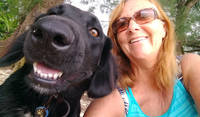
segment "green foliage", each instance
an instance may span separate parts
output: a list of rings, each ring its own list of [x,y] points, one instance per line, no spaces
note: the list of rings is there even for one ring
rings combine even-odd
[[[177,44],[183,47],[176,47],[178,48],[182,48],[182,52],[200,52],[200,21],[200,13],[199,15],[200,9],[200,1],[198,0],[159,0],[161,4],[162,4],[164,8],[168,13],[168,14],[172,20],[175,24],[176,28],[175,30],[176,30],[177,39],[179,40],[180,44]]]
[[[0,40],[2,40],[6,38],[8,35],[9,37],[11,33],[14,32],[15,28],[18,26],[19,22],[17,18],[12,18],[14,17],[10,14],[6,14],[0,13],[0,33],[1,31],[0,36]]]
[[[0,40],[3,40],[10,36],[15,30],[20,23],[25,19],[25,17],[32,8],[38,3],[42,1],[43,0],[1,0],[0,3]]]

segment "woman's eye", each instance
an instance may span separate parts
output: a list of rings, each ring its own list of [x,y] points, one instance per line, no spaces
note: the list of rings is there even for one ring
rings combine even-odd
[[[93,28],[89,30],[89,33],[94,37],[98,37],[99,35],[98,31],[95,29]]]
[[[129,23],[130,22],[125,21],[123,23],[122,21],[119,25],[120,29],[122,27],[127,27]]]

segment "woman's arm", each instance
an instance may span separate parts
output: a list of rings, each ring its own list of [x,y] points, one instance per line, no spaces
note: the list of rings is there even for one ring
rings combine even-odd
[[[195,103],[197,107],[197,110],[200,116],[200,56],[195,54],[185,54],[182,59],[181,64],[182,71],[183,75],[183,78],[184,84],[187,89],[190,93],[193,98]]]
[[[112,93],[107,96],[94,100],[89,106],[86,111],[84,115],[84,117],[125,117],[124,106],[123,101],[117,89],[112,92]]]

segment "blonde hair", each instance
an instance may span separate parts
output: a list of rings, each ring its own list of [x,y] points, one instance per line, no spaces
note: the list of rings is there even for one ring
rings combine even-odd
[[[155,66],[155,70],[154,70],[156,75],[155,80],[155,84],[158,90],[164,91],[173,86],[176,72],[177,70],[176,58],[175,53],[175,41],[174,26],[173,24],[163,10],[160,5],[156,0],[149,0],[151,3],[155,5],[160,13],[159,14],[159,19],[160,19],[165,22],[166,30],[166,35],[164,39],[158,55],[158,61]],[[123,52],[122,51],[117,41],[117,35],[113,33],[112,24],[118,19],[127,0],[122,0],[116,7],[112,12],[110,16],[110,21],[108,31],[108,36],[112,39],[113,45],[113,54],[117,56],[117,63],[118,63],[120,67],[119,68],[120,73],[119,84],[122,88],[132,87],[134,84],[134,74],[132,70],[131,69],[130,62]]]

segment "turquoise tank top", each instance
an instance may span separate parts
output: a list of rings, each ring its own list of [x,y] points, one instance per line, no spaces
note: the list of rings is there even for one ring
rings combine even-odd
[[[174,88],[173,95],[170,107],[168,108],[167,112],[160,116],[157,117],[199,117],[193,100],[192,98],[186,90],[183,85],[181,81],[180,80],[176,80]],[[139,106],[139,105],[135,99],[133,94],[131,88],[128,88],[128,90],[126,90],[126,94],[128,98],[129,104],[129,105],[126,117],[149,117],[145,114],[144,114]]]

